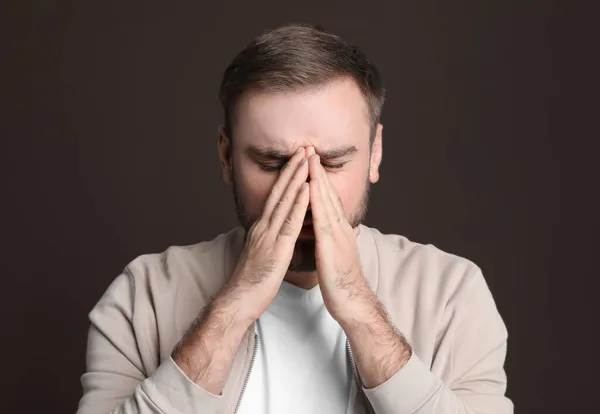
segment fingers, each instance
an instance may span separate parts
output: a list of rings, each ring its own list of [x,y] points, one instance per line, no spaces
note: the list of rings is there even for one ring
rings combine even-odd
[[[311,181],[316,181],[316,191],[318,191],[318,196],[322,206],[322,210],[325,215],[323,218],[328,222],[340,221],[331,199],[331,194],[327,183],[328,179],[324,169],[320,163],[320,157],[316,155],[309,160],[310,165],[309,168],[311,176]]]
[[[302,215],[297,221],[295,217],[291,217],[291,213],[293,209],[299,203],[298,198],[301,194],[299,193],[307,179],[308,175],[308,166],[305,157],[298,165],[287,185],[285,190],[276,204],[270,219],[270,226],[281,234],[287,235],[296,231],[300,231],[306,210],[307,203],[305,209],[301,214]]]
[[[303,182],[298,192],[294,203],[286,219],[280,229],[278,237],[288,237],[293,240],[297,239],[302,228],[304,219],[310,199],[309,192],[309,185],[307,182]]]
[[[324,167],[320,166],[321,167],[323,179],[319,181],[321,181],[326,191],[329,196],[329,199],[337,215],[341,219],[345,219],[345,213],[342,206],[341,201],[333,187],[325,172]]]
[[[312,213],[313,224],[315,232],[324,231],[328,234],[331,230],[331,224],[328,220],[323,201],[322,200],[322,193],[319,187],[319,180],[314,178],[309,182],[310,192],[310,201]]]
[[[338,225],[334,222],[338,219],[332,214],[336,211],[332,207],[329,195],[325,189],[323,184],[326,178],[318,169],[322,169],[318,155],[312,155],[309,161],[310,165],[309,168],[311,173],[310,188],[310,201],[315,232],[318,240],[319,238],[332,236],[334,227]]]
[[[327,194],[332,205],[337,215],[340,219],[345,219],[345,213],[341,201],[333,187],[328,177],[324,168],[320,163],[320,158],[318,166],[320,170],[320,175],[322,178],[320,180],[324,190]]]
[[[332,186],[330,181],[327,176],[326,172],[320,162],[320,156],[319,161],[315,163],[314,168],[309,168],[309,173],[312,179],[319,179],[328,191],[328,195],[331,200],[336,211],[341,217],[346,217],[340,200]],[[309,146],[306,151],[306,156],[309,161],[311,156],[315,154],[314,146]]]
[[[302,161],[305,157],[305,149],[300,146],[294,154],[284,166],[279,173],[278,179],[272,188],[263,210],[263,217],[269,220],[275,208],[279,202],[282,196],[285,192],[291,179]]]
[[[339,198],[330,183],[326,173],[320,162],[318,155],[312,155],[309,160],[309,172],[311,179],[310,186],[311,208],[313,212],[313,219],[315,223],[315,227],[320,227],[330,233],[333,227],[343,225],[345,218],[345,214]],[[307,154],[312,153],[308,149]]]

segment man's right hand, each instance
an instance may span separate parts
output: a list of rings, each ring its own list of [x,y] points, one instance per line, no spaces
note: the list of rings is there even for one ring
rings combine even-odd
[[[277,293],[291,261],[296,241],[301,230],[309,202],[308,175],[308,166],[305,149],[301,146],[281,170],[264,207],[262,215],[252,226],[248,232],[243,251],[232,276],[225,286],[209,305],[205,313],[192,324],[172,354],[173,359],[186,375],[200,386],[214,394],[220,394],[226,382],[238,347],[245,331],[267,308]]]
[[[252,226],[247,235],[244,248],[236,268],[222,295],[233,294],[239,301],[241,315],[252,321],[256,320],[267,308],[275,296],[288,269],[309,203],[308,166],[304,147],[300,147],[280,171],[278,179],[273,187],[264,207],[262,215]]]

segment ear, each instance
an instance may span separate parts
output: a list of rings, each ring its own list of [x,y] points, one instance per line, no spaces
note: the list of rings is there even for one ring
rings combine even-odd
[[[219,158],[221,163],[223,178],[224,182],[228,185],[232,185],[233,181],[232,158],[232,149],[229,137],[225,133],[224,126],[220,126],[218,129],[218,150]]]
[[[376,183],[379,179],[379,169],[382,159],[382,132],[383,126],[382,124],[378,124],[372,146],[371,151],[371,156],[369,170],[369,179],[372,184]]]

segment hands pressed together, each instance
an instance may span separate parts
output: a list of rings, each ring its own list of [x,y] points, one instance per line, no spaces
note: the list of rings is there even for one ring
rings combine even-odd
[[[248,292],[246,310],[251,320],[259,317],[273,300],[286,273],[309,205],[311,209],[315,239],[315,255],[318,280],[325,304],[331,315],[338,320],[351,316],[348,300],[352,297],[360,297],[360,292],[370,296],[366,282],[363,277],[356,244],[357,229],[353,229],[346,218],[342,205],[313,147],[299,148],[282,169],[264,207],[262,215],[249,230],[242,256],[226,291],[233,289],[238,293]]]
[[[262,215],[249,229],[241,256],[230,279],[204,312],[190,327],[173,352],[173,359],[188,377],[209,391],[218,394],[223,388],[242,337],[250,325],[265,311],[276,295],[290,265],[309,205],[311,209],[315,240],[315,254],[317,278],[326,308],[344,330],[350,342],[363,383],[367,387],[373,387],[387,380],[406,363],[411,354],[410,347],[394,329],[376,296],[369,288],[363,275],[356,242],[357,232],[346,219],[342,205],[313,147],[300,147],[281,170],[263,209]]]

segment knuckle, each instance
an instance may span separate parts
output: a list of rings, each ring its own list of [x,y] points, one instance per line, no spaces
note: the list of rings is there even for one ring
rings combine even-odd
[[[249,231],[248,236],[248,242],[250,246],[255,247],[259,249],[263,249],[263,246],[268,245],[269,237],[270,239],[270,234],[269,229],[267,225],[263,223],[257,225],[254,229],[254,231]]]
[[[289,216],[284,222],[280,230],[280,234],[284,236],[289,236],[293,234],[293,221]]]
[[[265,226],[263,220],[259,219],[253,223],[249,230],[249,235],[251,238],[255,238],[263,233],[264,233],[264,228]]]
[[[265,206],[266,208],[266,205],[271,204],[271,206],[273,202],[275,197],[276,197],[276,194],[278,191],[277,185],[274,185],[271,189],[268,196],[267,197],[267,202]]]
[[[272,226],[268,225],[264,225],[266,226],[261,234],[260,241],[260,245],[263,246],[269,246],[272,239]]]
[[[316,224],[321,232],[325,233],[326,234],[330,234],[331,232],[331,228],[328,222],[322,222],[322,223]],[[313,225],[315,225],[314,223]]]
[[[282,195],[282,196],[278,202],[277,203],[277,207],[280,208],[284,205],[285,205],[288,200],[288,196],[286,195]]]

